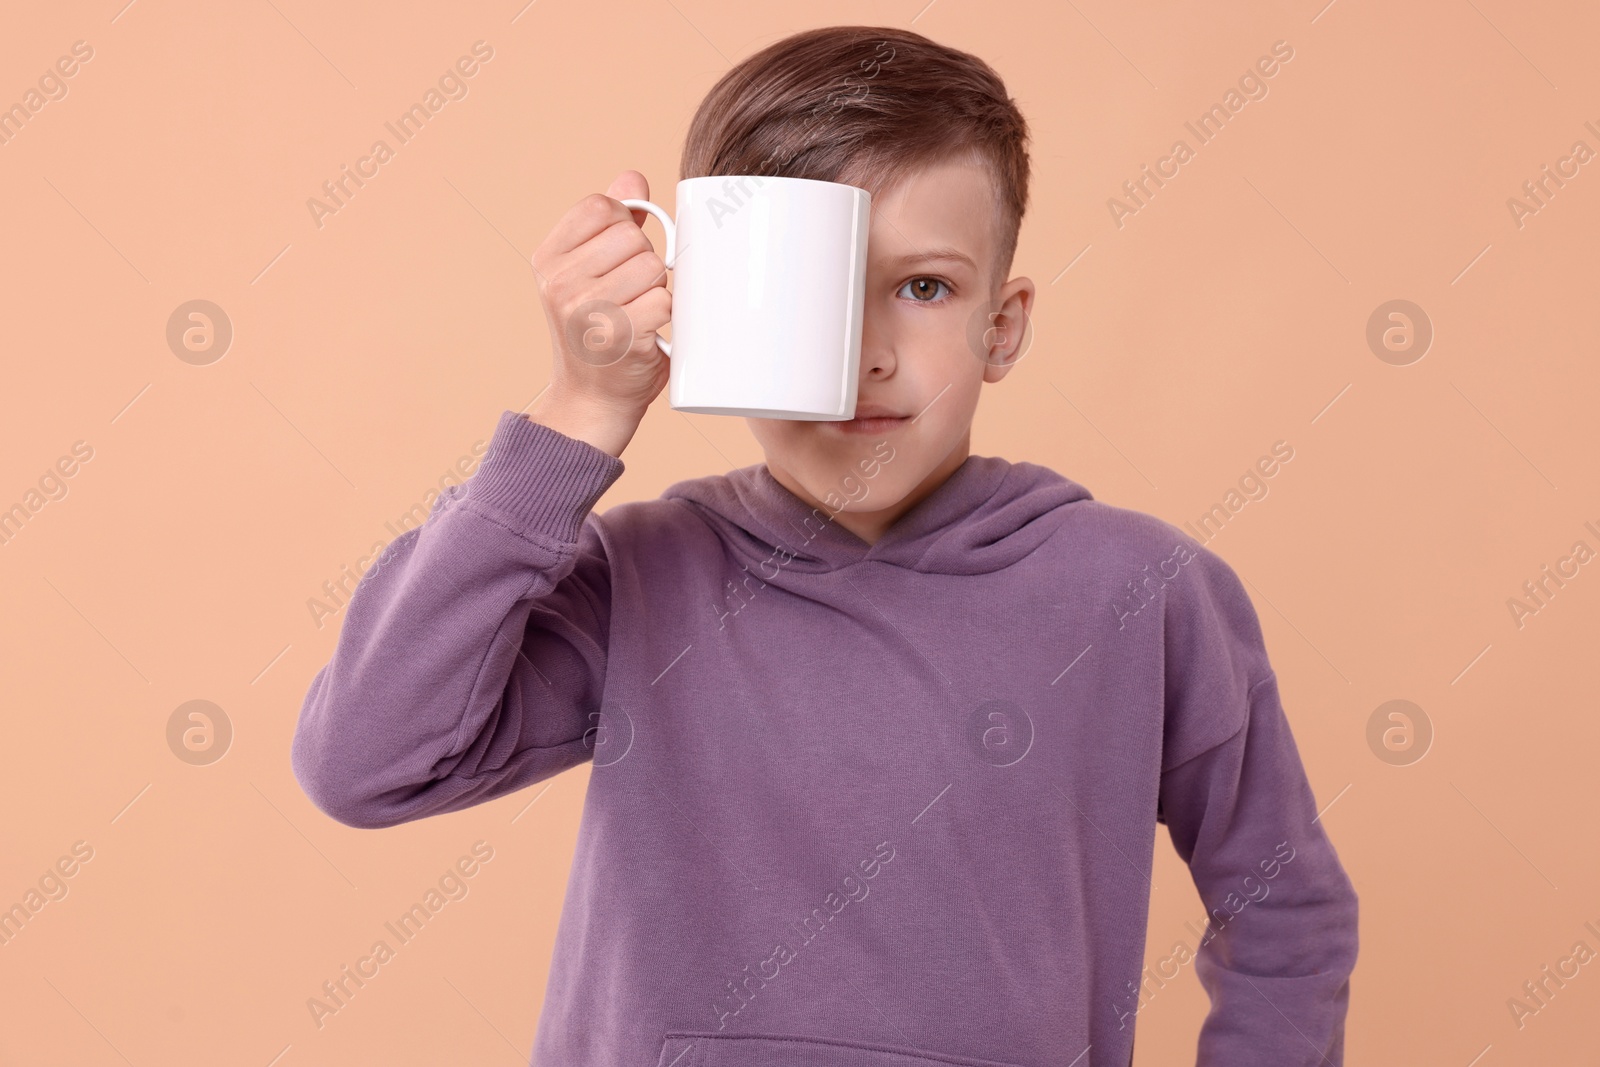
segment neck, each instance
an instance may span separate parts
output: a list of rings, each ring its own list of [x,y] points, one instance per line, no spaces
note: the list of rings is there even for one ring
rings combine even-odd
[[[908,493],[890,506],[878,510],[840,511],[833,515],[832,521],[868,545],[875,544],[895,522],[929,495],[963,464],[970,454],[970,430],[963,434],[956,447]],[[827,506],[810,495],[790,473],[768,461],[767,466],[774,478],[794,495],[812,507],[827,510]]]

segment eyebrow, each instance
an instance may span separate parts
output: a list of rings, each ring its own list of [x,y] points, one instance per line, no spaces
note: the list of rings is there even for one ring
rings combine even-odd
[[[920,262],[943,261],[960,262],[975,270],[978,266],[967,254],[953,247],[939,247],[915,251],[895,258],[892,262],[897,266]]]

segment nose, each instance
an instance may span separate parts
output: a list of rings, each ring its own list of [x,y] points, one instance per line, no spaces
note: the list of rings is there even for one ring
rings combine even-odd
[[[893,374],[896,364],[892,344],[884,331],[875,324],[873,315],[865,315],[863,322],[859,370],[862,381],[880,381]]]

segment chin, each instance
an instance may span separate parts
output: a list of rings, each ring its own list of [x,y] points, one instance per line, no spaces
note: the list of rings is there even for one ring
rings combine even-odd
[[[863,445],[838,459],[815,457],[787,467],[812,496],[834,510],[855,513],[881,511],[901,501],[920,478],[912,478],[906,466],[911,457],[909,450],[895,448],[887,441],[880,439]]]
[[[878,512],[895,507],[905,498],[914,486],[914,480],[908,483],[906,470],[891,471],[892,464],[877,463],[875,473],[863,473],[843,480],[834,487],[834,492],[847,501],[842,510],[852,513],[867,513]]]

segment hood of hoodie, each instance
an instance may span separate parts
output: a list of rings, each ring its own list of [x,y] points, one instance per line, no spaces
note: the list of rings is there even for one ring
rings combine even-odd
[[[1094,499],[1085,487],[1044,466],[973,454],[941,484],[893,523],[871,546],[833,520],[826,508],[813,509],[779,482],[763,462],[722,474],[681,481],[669,486],[661,495],[694,509],[746,565],[769,579],[779,570],[795,574],[827,572],[867,560],[925,572],[963,575],[996,572],[1029,554],[1067,519],[1066,506]]]

